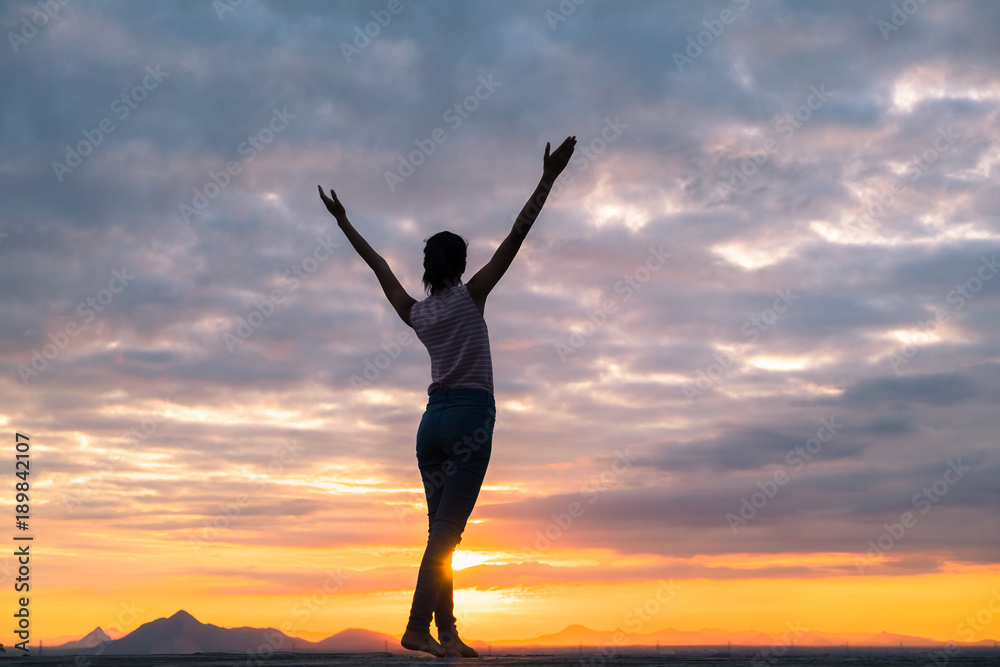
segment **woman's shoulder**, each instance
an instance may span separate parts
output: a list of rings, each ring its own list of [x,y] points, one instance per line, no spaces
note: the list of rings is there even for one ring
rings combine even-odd
[[[440,292],[434,293],[423,301],[426,302],[438,303],[444,305],[460,300],[471,299],[467,287],[464,283],[460,283]]]
[[[441,292],[433,293],[425,298],[412,304],[410,312],[411,323],[415,323],[419,320],[431,320],[448,309],[449,305],[454,304],[458,300],[471,300],[466,285],[461,283]]]

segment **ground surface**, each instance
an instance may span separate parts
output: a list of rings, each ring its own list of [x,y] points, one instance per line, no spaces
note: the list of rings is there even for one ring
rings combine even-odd
[[[789,654],[779,658],[752,652],[736,652],[732,655],[712,655],[707,651],[679,651],[675,654],[617,655],[608,657],[599,653],[582,653],[559,655],[535,655],[485,656],[480,659],[446,659],[385,653],[363,654],[277,654],[266,657],[226,654],[127,656],[81,656],[35,655],[25,658],[14,657],[9,654],[0,657],[0,663],[23,663],[39,667],[138,667],[147,665],[153,667],[238,667],[242,666],[305,667],[337,667],[353,665],[364,665],[372,667],[401,667],[409,665],[481,665],[485,667],[599,667],[609,666],[634,667],[668,666],[673,667],[843,667],[945,667],[1000,667],[1000,653],[989,651],[948,656],[942,651],[927,650],[889,651],[858,651],[833,653],[819,650]]]

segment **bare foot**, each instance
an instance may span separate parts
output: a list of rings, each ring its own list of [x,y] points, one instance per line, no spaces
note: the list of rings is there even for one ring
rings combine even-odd
[[[437,641],[433,638],[429,632],[419,632],[407,629],[401,639],[401,646],[409,650],[420,651],[426,652],[438,657],[446,657],[447,653]]]
[[[472,648],[466,645],[459,637],[456,633],[439,633],[440,644],[447,652],[446,657],[456,657],[477,658],[481,656]]]

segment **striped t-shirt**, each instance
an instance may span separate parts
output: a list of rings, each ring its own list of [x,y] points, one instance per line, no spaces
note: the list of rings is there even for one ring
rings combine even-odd
[[[411,325],[417,336],[426,347],[430,355],[432,383],[428,386],[428,395],[439,387],[463,387],[484,389],[493,395],[493,374],[487,325],[468,292],[466,285],[461,284],[413,304],[409,313]]]

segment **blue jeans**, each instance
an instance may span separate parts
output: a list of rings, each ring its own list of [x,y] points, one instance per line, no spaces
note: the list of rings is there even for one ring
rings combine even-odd
[[[420,566],[407,629],[429,633],[432,615],[440,633],[455,631],[453,591],[452,554],[459,543],[480,491],[491,455],[492,437],[496,414],[494,396],[485,390],[470,388],[438,388],[431,394],[417,433],[416,453],[427,500],[429,525],[427,545]]]

